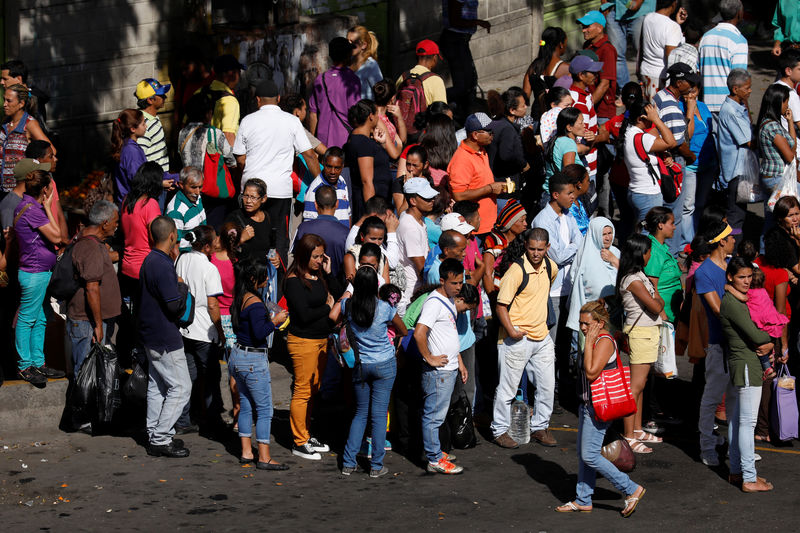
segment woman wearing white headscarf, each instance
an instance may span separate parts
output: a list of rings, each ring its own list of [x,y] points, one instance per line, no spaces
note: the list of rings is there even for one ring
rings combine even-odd
[[[566,324],[572,330],[579,331],[579,323],[580,309],[585,303],[606,298],[615,294],[616,279],[619,262],[620,251],[612,245],[615,233],[613,224],[609,219],[602,217],[596,217],[590,221],[584,241],[575,258],[572,269],[573,288],[570,301],[569,313]]]

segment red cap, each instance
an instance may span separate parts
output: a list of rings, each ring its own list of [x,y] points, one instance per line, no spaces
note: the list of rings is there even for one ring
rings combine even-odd
[[[433,40],[426,39],[419,42],[416,47],[416,56],[426,56],[439,55],[440,51],[438,46]]]

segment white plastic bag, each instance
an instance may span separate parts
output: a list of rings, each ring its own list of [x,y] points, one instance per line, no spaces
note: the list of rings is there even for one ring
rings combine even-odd
[[[767,204],[768,209],[772,211],[775,205],[780,198],[786,196],[791,196],[798,197],[797,176],[797,171],[796,160],[794,160],[785,166],[783,177],[780,187],[776,188],[769,197]]]
[[[678,375],[675,351],[675,331],[673,325],[665,322],[660,325],[660,338],[658,358],[654,366],[654,372],[668,379],[675,379]]]
[[[737,188],[737,202],[742,203],[754,203],[763,201],[766,197],[765,191],[761,182],[758,159],[756,153],[751,150],[747,150],[745,158],[745,169],[739,180]]]

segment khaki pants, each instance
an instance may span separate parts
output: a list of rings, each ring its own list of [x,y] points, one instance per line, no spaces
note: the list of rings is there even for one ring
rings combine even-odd
[[[294,388],[290,405],[290,424],[294,439],[295,445],[300,446],[306,443],[310,437],[308,427],[310,416],[310,400],[319,390],[327,359],[327,339],[304,339],[289,334],[287,340],[287,346],[293,362],[294,374]]]

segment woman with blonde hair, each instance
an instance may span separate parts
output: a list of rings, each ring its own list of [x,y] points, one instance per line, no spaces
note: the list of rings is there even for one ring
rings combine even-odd
[[[352,27],[348,30],[347,37],[348,41],[355,45],[353,52],[353,60],[351,67],[361,81],[361,99],[373,99],[373,85],[383,79],[383,75],[377,62],[377,58],[378,40],[374,32],[370,31],[365,27],[360,25]]]

